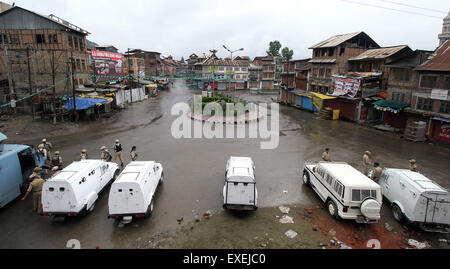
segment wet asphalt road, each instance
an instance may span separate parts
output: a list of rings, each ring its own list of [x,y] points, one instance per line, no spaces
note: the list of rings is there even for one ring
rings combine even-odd
[[[169,115],[173,104],[190,100],[195,92],[187,87],[183,81],[177,81],[170,91],[162,92],[158,97],[136,104],[120,113],[114,122],[97,125],[85,133],[48,138],[57,150],[61,151],[66,164],[79,158],[79,151],[83,148],[88,149],[91,158],[99,157],[99,148],[103,145],[111,148],[116,138],[120,140],[125,149],[124,153],[125,163],[129,162],[129,151],[134,144],[138,147],[139,160],[154,160],[163,164],[165,171],[165,182],[158,192],[152,218],[137,220],[121,229],[107,218],[108,188],[100,196],[93,213],[83,218],[72,218],[63,223],[55,223],[48,218],[34,215],[31,198],[24,202],[17,200],[0,210],[0,248],[65,248],[69,239],[79,239],[82,248],[125,248],[142,236],[178,227],[177,219],[183,217],[185,223],[194,219],[195,214],[201,215],[208,210],[221,211],[224,169],[229,156],[250,156],[255,161],[259,195],[259,202],[262,207],[292,204],[300,204],[304,206],[314,206],[321,203],[316,194],[301,185],[300,176],[303,163],[309,161],[318,161],[325,146],[331,148],[332,161],[346,161],[358,169],[362,169],[362,153],[367,150],[372,151],[374,160],[387,167],[407,168],[409,159],[416,158],[420,171],[450,190],[450,150],[439,146],[406,142],[395,136],[343,121],[325,121],[318,119],[315,114],[280,105],[280,144],[276,150],[260,150],[260,139],[174,139],[171,134],[171,124],[176,117]],[[242,98],[258,102],[269,102],[272,95],[246,95]],[[384,206],[383,217],[393,222],[389,212],[390,207]],[[36,144],[41,140],[36,137]]]

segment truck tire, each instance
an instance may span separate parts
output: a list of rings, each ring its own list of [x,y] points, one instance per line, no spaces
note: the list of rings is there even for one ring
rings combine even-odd
[[[159,181],[158,185],[162,185],[164,181],[164,173],[162,173]]]
[[[148,206],[146,214],[145,213],[146,217],[151,216],[154,208],[154,201],[152,200],[149,206]]]
[[[309,173],[305,170],[303,173],[303,184],[307,186],[310,186],[310,177]]]
[[[330,215],[331,216],[336,219],[338,218],[338,208],[335,202],[331,200],[329,200],[326,205],[327,206],[327,210]]]
[[[370,198],[363,201],[363,203],[361,205],[361,212],[363,216],[369,219],[374,219],[379,216],[379,212],[381,211],[381,206],[379,202],[372,198]]]
[[[394,219],[400,223],[403,223],[404,219],[403,214],[399,206],[395,204],[393,204],[392,207],[392,212]]]

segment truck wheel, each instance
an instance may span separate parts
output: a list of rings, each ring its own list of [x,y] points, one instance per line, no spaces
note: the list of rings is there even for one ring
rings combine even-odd
[[[394,219],[400,223],[404,222],[403,221],[403,214],[399,206],[395,204],[393,204],[392,208],[392,212]]]
[[[159,185],[162,185],[164,181],[164,172],[163,174],[162,172],[161,177],[159,181]]]
[[[303,176],[303,182],[306,186],[310,186],[310,177],[308,172],[304,171]]]
[[[154,204],[153,199],[150,205],[149,204],[147,211],[145,215],[148,217],[148,216],[152,215],[153,210],[154,206]]]
[[[327,203],[327,210],[330,215],[331,216],[336,219],[337,219],[338,213],[338,208],[336,204],[331,200],[330,199]]]

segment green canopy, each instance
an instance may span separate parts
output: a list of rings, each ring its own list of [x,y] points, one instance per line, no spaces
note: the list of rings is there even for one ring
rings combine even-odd
[[[401,110],[407,107],[409,107],[409,104],[399,103],[386,100],[380,100],[374,103],[373,104],[377,106],[390,108],[394,109]]]

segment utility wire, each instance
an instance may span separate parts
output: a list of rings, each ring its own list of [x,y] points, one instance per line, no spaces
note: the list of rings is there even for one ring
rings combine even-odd
[[[425,10],[433,12],[444,13],[442,14],[447,14],[447,12],[441,10],[426,8],[413,5],[406,4],[393,1],[383,0],[378,0],[381,1],[397,5],[409,7],[419,9]]]
[[[416,15],[424,16],[428,17],[435,18],[442,20],[444,18],[431,15],[426,15],[426,14],[409,11],[398,9],[390,8],[376,5],[364,3],[359,2],[355,1],[345,0],[341,0],[341,1],[349,3],[357,4],[367,6],[379,8],[389,10],[405,13]]]

